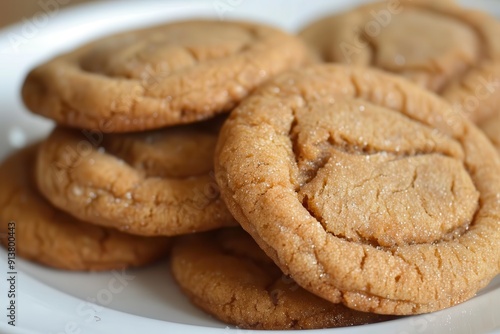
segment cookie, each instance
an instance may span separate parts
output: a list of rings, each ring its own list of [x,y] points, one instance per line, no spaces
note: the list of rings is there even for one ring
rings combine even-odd
[[[7,235],[10,231],[15,233],[16,252],[18,256],[52,267],[70,270],[107,270],[144,265],[158,259],[166,254],[170,246],[170,239],[162,237],[148,238],[129,235],[112,229],[99,227],[80,221],[50,205],[40,194],[36,189],[34,178],[34,168],[37,151],[39,144],[21,150],[8,157],[0,166],[0,231],[3,235],[0,241],[7,248],[9,244]],[[15,225],[14,231],[10,230],[13,226],[12,221]]]
[[[341,304],[333,304],[312,294],[301,288],[291,279],[283,274],[248,235],[239,227],[183,237],[174,243],[171,260],[172,272],[178,284],[194,304],[223,321],[241,328],[262,329],[303,329],[351,326],[376,322],[392,319],[392,317],[355,311],[347,308]]]
[[[480,128],[489,139],[494,146],[500,154],[500,112],[492,117],[481,123],[479,125]]]
[[[451,103],[457,111],[464,112],[473,122],[479,122],[495,114],[500,100],[500,23],[494,18],[484,13],[463,8],[451,1],[423,1],[404,0],[381,2],[362,6],[348,12],[325,18],[311,24],[299,34],[323,61],[376,67],[405,77],[420,85],[441,95]]]
[[[448,103],[402,78],[372,69],[337,65],[323,65],[290,72],[272,80],[235,109],[223,127],[217,144],[215,169],[222,196],[233,215],[286,274],[290,274],[299,285],[326,299],[361,311],[401,315],[435,311],[468,300],[500,272],[500,178],[500,158],[483,134],[461,114],[454,112]]]
[[[41,147],[37,163],[37,187],[53,205],[82,220],[108,227],[112,227],[128,233],[147,236],[161,235],[170,236],[207,230],[236,224],[219,195],[218,188],[213,175],[213,156],[221,119],[141,133],[117,134],[90,133],[60,127],[55,129]]]
[[[160,128],[166,126],[189,123],[209,118],[219,113],[228,112],[257,86],[276,74],[302,64],[310,54],[304,44],[297,38],[272,27],[253,23],[218,21],[183,21],[135,31],[131,31],[100,39],[57,57],[37,67],[28,74],[21,93],[26,106],[33,112],[50,118],[65,126],[113,132],[126,132]]]

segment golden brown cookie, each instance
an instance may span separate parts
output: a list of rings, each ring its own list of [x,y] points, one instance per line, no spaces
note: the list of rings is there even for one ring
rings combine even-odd
[[[176,235],[206,230],[236,224],[219,195],[218,188],[213,175],[213,156],[221,119],[211,121],[140,133],[103,135],[59,127],[55,129],[41,147],[37,163],[37,183],[40,190],[52,204],[80,219],[104,226],[116,228],[127,233],[150,236],[157,235]]]
[[[348,12],[325,18],[311,24],[299,34],[324,61],[358,65],[368,65],[401,75],[426,88],[438,93],[453,104],[454,109],[465,113],[471,120],[478,122],[496,113],[500,97],[500,23],[485,13],[463,8],[451,1],[427,1],[404,0],[380,2],[362,6]]]
[[[178,284],[194,304],[221,320],[241,328],[264,329],[303,329],[351,326],[383,321],[392,317],[355,311],[340,304],[333,304],[312,294],[301,288],[291,279],[283,274],[248,235],[239,227],[183,237],[175,243],[172,251],[171,264],[173,274]]]
[[[215,168],[222,195],[233,215],[284,272],[291,275],[302,287],[324,298],[363,311],[387,314],[414,314],[438,310],[468,300],[500,272],[500,177],[500,159],[483,134],[460,114],[453,112],[447,102],[401,78],[372,69],[334,65],[323,65],[290,72],[272,80],[234,110],[222,129],[217,146]]]
[[[15,239],[17,255],[52,267],[71,270],[108,270],[147,264],[162,257],[170,248],[170,238],[148,238],[129,235],[112,229],[99,227],[80,221],[65,213],[53,207],[38,193],[34,180],[34,165],[37,151],[39,144],[21,150],[8,157],[0,166],[0,232],[4,235],[1,239],[2,244],[7,248],[8,242],[6,235],[9,231],[9,222],[15,222]]]
[[[24,102],[31,111],[53,119],[59,123],[67,126],[113,132],[125,132],[159,128],[163,126],[195,122],[230,110],[258,85],[280,72],[301,65],[309,55],[309,51],[299,39],[275,28],[253,23],[218,21],[183,21],[119,34],[101,39],[53,59],[31,71],[24,84],[22,92]]]
[[[500,113],[498,113],[498,114],[479,124],[480,129],[483,130],[483,131],[495,147],[500,154]]]

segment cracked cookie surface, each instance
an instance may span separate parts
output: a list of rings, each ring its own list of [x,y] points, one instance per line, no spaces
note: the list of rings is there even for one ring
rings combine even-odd
[[[120,134],[96,134],[59,127],[43,142],[37,162],[37,183],[40,190],[54,205],[80,219],[104,226],[113,227],[128,233],[142,235],[175,235],[197,232],[236,224],[219,195],[219,191],[213,175],[213,154],[222,118],[210,121],[140,133]]]
[[[500,102],[500,43],[498,37],[500,33],[500,23],[494,18],[484,13],[463,8],[451,1],[417,1],[406,0],[397,2],[390,1],[361,6],[348,12],[325,18],[311,24],[299,34],[324,61],[376,67],[391,72],[399,74],[428,89],[436,92],[452,103],[455,109],[465,113],[472,121],[479,122],[497,113],[497,106]]]
[[[264,329],[301,329],[324,328],[360,325],[392,319],[391,317],[355,311],[340,304],[333,304],[312,294],[301,288],[291,279],[283,274],[256,244],[249,235],[239,228],[233,228],[183,237],[175,242],[172,251],[171,263],[173,275],[180,286],[193,303],[221,320],[241,328]]]
[[[296,67],[309,60],[309,51],[299,39],[272,27],[244,22],[212,21],[183,21],[145,29],[127,32],[104,38],[83,46],[69,53],[57,57],[31,71],[25,81],[22,92],[24,102],[31,111],[53,119],[63,125],[80,128],[106,130],[110,132],[127,132],[159,128],[164,126],[196,122],[230,110],[258,85],[284,70]]]
[[[498,114],[479,124],[480,129],[482,130],[492,143],[500,154],[500,113],[498,113]]]
[[[363,311],[390,314],[412,314],[430,312],[454,305],[470,298],[499,272],[500,208],[498,204],[500,160],[494,149],[478,129],[442,99],[400,78],[372,69],[334,65],[323,65],[289,72],[274,79],[256,92],[235,109],[223,127],[216,150],[216,176],[223,197],[233,215],[284,272],[291,275],[301,286],[326,299]]]
[[[21,150],[8,157],[0,166],[0,181],[2,185],[0,193],[0,229],[1,233],[7,233],[9,221],[14,221],[16,225],[16,252],[21,257],[53,267],[70,270],[104,270],[119,269],[132,266],[145,265],[166,255],[170,247],[170,238],[156,237],[150,238],[134,236],[112,229],[95,226],[78,220],[54,207],[47,202],[37,190],[34,178],[34,165],[39,144]],[[2,244],[6,246],[7,238],[2,238]]]

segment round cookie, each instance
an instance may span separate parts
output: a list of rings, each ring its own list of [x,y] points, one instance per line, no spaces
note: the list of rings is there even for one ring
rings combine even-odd
[[[140,133],[120,134],[110,134],[92,133],[59,127],[42,143],[37,163],[37,187],[52,204],[78,218],[99,225],[116,228],[127,233],[149,236],[160,235],[170,236],[207,230],[236,224],[220,197],[213,173],[213,156],[218,133],[222,119],[216,119],[212,121]]]
[[[80,221],[65,213],[51,206],[37,191],[34,179],[34,163],[39,145],[33,145],[15,153],[6,159],[0,166],[0,230],[2,234],[1,243],[8,248],[8,235],[11,221],[15,223],[16,253],[21,257],[53,267],[71,270],[107,270],[144,265],[158,259],[166,254],[170,247],[170,238],[148,238],[129,235],[112,229],[99,227]]]
[[[494,18],[484,13],[460,7],[452,1],[425,1],[404,0],[393,2],[381,2],[362,6],[348,12],[325,18],[311,24],[299,34],[323,61],[376,67],[405,77],[422,86],[439,94],[452,103],[455,110],[463,112],[474,122],[479,122],[497,113],[497,106],[500,102],[500,38],[500,23]]]
[[[22,90],[23,101],[31,111],[53,119],[60,124],[73,127],[113,132],[125,132],[160,128],[165,126],[195,122],[230,110],[258,85],[280,72],[300,65],[310,56],[309,51],[299,39],[275,28],[254,23],[219,21],[182,21],[140,30],[126,32],[97,40],[68,53],[57,57],[37,67],[28,74]]]
[[[355,311],[340,304],[333,304],[312,294],[301,288],[291,279],[283,274],[248,235],[238,227],[182,237],[175,242],[172,251],[171,264],[173,275],[181,288],[194,304],[223,321],[242,328],[263,329],[306,329],[351,326],[383,321],[392,319],[392,317]]]
[[[442,99],[398,77],[368,68],[324,65],[290,72],[272,80],[237,107],[222,128],[216,150],[215,171],[222,196],[234,216],[284,272],[291,275],[299,285],[324,298],[361,311],[399,315],[431,312],[457,304],[470,298],[500,272],[500,178],[500,159],[492,146],[480,131]]]

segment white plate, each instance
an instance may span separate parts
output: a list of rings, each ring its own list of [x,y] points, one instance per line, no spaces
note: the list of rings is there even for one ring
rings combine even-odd
[[[37,15],[25,19],[22,23],[0,31],[0,159],[15,148],[45,135],[53,125],[49,122],[26,112],[20,101],[19,90],[24,76],[31,67],[54,54],[101,35],[124,29],[187,17],[242,18],[271,23],[292,31],[316,16],[351,6],[364,1],[335,1],[277,0],[273,1],[257,0],[165,1],[118,1],[92,4],[61,12],[55,5],[69,0],[41,0],[39,4],[53,4],[49,7],[41,7]],[[72,273],[53,270],[17,259],[17,312],[16,327],[8,326],[6,314],[8,302],[6,284],[7,275],[6,252],[2,249],[0,253],[0,311],[0,333],[135,333],[174,333],[213,334],[249,332],[228,327],[193,307],[174,285],[168,271],[168,263],[161,263],[151,267],[126,272],[127,277],[122,276],[123,289],[114,289],[112,283],[122,273]],[[416,333],[440,333],[475,334],[493,332],[500,333],[500,275],[471,300],[458,306],[432,314],[405,318],[390,322],[358,327],[311,331],[315,333],[393,333],[397,334]],[[494,0],[478,1],[471,0],[463,4],[481,8],[500,17],[500,4]]]

